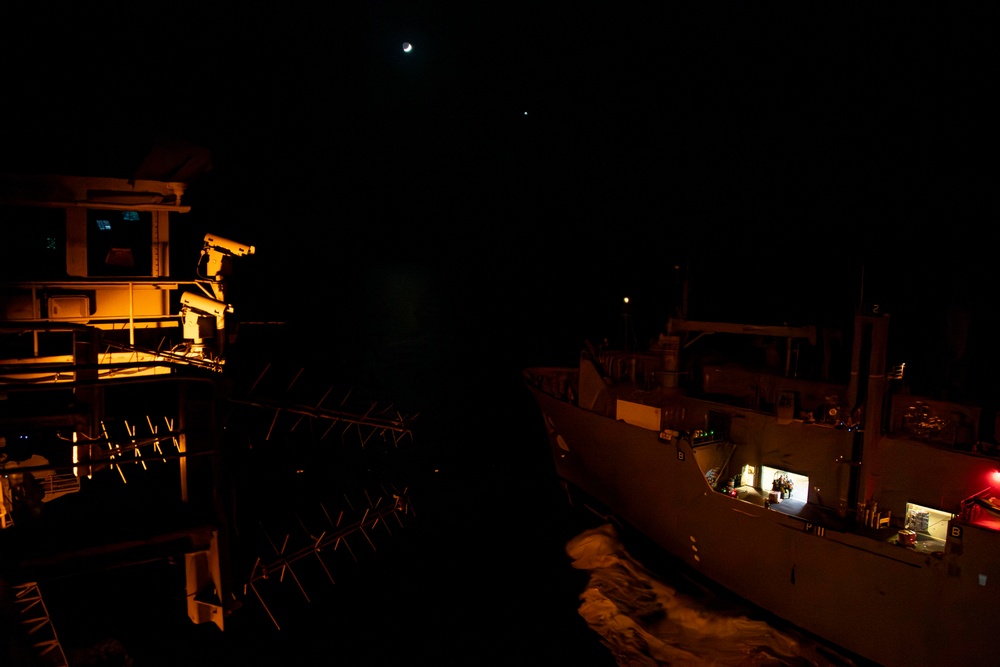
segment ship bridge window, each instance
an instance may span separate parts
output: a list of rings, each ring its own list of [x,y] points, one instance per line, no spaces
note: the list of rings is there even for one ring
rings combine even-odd
[[[774,489],[775,482],[781,478],[785,478],[791,482],[790,496],[787,499],[803,502],[808,502],[809,477],[789,471],[768,466],[762,465],[760,468],[760,478],[761,490],[765,495]]]
[[[87,213],[87,275],[92,276],[152,276],[153,247],[152,242],[152,214],[147,211],[130,211],[89,209]]]

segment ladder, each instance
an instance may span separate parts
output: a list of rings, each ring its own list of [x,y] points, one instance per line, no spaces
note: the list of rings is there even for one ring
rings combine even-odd
[[[41,664],[53,667],[70,667],[51,621],[40,590],[34,581],[12,586],[15,612],[19,623],[25,630],[31,646],[42,660]]]

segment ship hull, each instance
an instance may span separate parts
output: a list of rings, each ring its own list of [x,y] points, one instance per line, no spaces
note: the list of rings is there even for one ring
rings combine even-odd
[[[713,491],[698,460],[698,453],[688,438],[664,438],[662,431],[635,425],[589,410],[542,390],[537,382],[528,384],[541,413],[558,477],[604,504],[616,517],[698,573],[775,616],[867,660],[889,666],[966,664],[992,651],[992,612],[1000,602],[1000,568],[991,548],[996,534],[965,524],[951,534],[947,550],[929,554],[839,528],[833,515],[830,521],[808,520]],[[951,541],[956,533],[962,542]]]

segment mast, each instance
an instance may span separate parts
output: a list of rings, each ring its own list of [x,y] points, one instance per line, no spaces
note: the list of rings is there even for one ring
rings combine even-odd
[[[848,495],[849,511],[868,498],[871,491],[869,480],[870,472],[865,460],[865,449],[876,447],[882,431],[883,407],[886,390],[886,380],[885,373],[889,315],[858,313],[855,318],[851,373],[847,397],[849,405],[853,406],[851,417],[860,416],[853,446]]]

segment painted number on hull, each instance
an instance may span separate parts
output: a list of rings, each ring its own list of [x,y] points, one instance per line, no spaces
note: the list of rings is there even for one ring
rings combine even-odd
[[[804,526],[805,532],[813,533],[818,536],[825,536],[825,528],[822,526],[818,526],[810,522],[806,522]]]
[[[962,527],[957,525],[950,528],[950,533],[951,537],[957,540],[962,540]]]
[[[683,461],[685,460],[685,453],[682,451],[678,450],[677,452],[677,456],[678,460]]]

